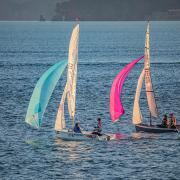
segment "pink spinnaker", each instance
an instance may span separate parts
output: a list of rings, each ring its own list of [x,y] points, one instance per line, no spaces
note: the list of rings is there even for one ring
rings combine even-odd
[[[125,79],[126,79],[129,73],[138,61],[139,61],[145,56],[142,56],[135,60],[134,60],[122,69],[119,74],[115,78],[111,87],[110,96],[110,113],[112,121],[113,122],[117,121],[125,112],[120,98],[121,94]]]

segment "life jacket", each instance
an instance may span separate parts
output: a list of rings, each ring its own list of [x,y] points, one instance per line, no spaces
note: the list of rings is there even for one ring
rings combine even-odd
[[[176,119],[173,115],[173,117],[171,117],[169,121],[171,121],[169,123],[170,127],[173,127],[174,126],[175,128],[176,124]]]
[[[73,130],[74,130],[75,133],[81,133],[81,129],[77,126],[75,126]]]

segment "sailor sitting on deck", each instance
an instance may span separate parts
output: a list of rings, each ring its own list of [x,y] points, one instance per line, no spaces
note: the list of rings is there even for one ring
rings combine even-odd
[[[162,119],[162,124],[160,126],[164,128],[167,128],[168,126],[168,118],[166,114],[165,113],[163,120]]]
[[[173,113],[170,113],[169,116],[169,128],[171,128],[175,129],[176,127],[176,118]]]
[[[73,129],[75,133],[82,133],[80,127],[79,123],[75,123],[74,129]]]
[[[95,127],[92,133],[93,134],[97,134],[95,135],[101,136],[102,134],[101,135],[102,127],[102,123],[101,118],[99,118],[97,119],[98,123],[96,127]]]

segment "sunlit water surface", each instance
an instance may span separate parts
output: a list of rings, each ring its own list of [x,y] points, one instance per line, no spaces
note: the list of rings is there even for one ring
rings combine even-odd
[[[68,47],[70,36],[74,23],[56,22],[0,22],[0,179],[13,179],[17,180],[32,179],[149,179],[180,179],[180,138],[179,134],[164,134],[160,135],[136,133],[131,121],[132,113],[133,101],[138,77],[143,67],[142,63],[137,64],[129,76],[123,89],[122,99],[126,112],[119,122],[112,124],[110,120],[109,109],[109,94],[111,85],[114,78],[117,74],[125,65],[143,54],[146,22],[84,22],[80,23],[80,33],[77,94],[76,119],[81,122],[81,126],[87,129],[92,129],[96,123],[97,117],[101,117],[103,121],[103,131],[113,133],[120,132],[125,135],[124,140],[104,142],[95,141],[87,142],[64,142],[57,137],[53,129],[58,106],[65,83],[66,79],[66,71],[64,73],[55,89],[44,116],[42,128],[38,130],[33,129],[24,122],[29,101],[34,87],[37,81],[44,71],[59,60],[67,59],[68,53]],[[152,79],[160,115],[161,118],[164,113],[174,112],[180,124],[180,26],[180,22],[151,22],[151,45]],[[141,108],[145,122],[148,121],[149,115],[144,88],[141,95]],[[67,108],[66,109],[66,119],[68,119]],[[70,126],[70,122],[66,123]]]

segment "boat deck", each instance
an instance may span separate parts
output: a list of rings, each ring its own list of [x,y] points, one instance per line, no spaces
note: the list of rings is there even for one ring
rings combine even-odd
[[[176,129],[168,128],[163,128],[157,125],[151,125],[151,126],[147,124],[137,124],[139,125],[135,125],[136,130],[137,132],[141,132],[156,133],[164,133],[179,132],[180,130],[180,125],[178,125],[177,124]]]

